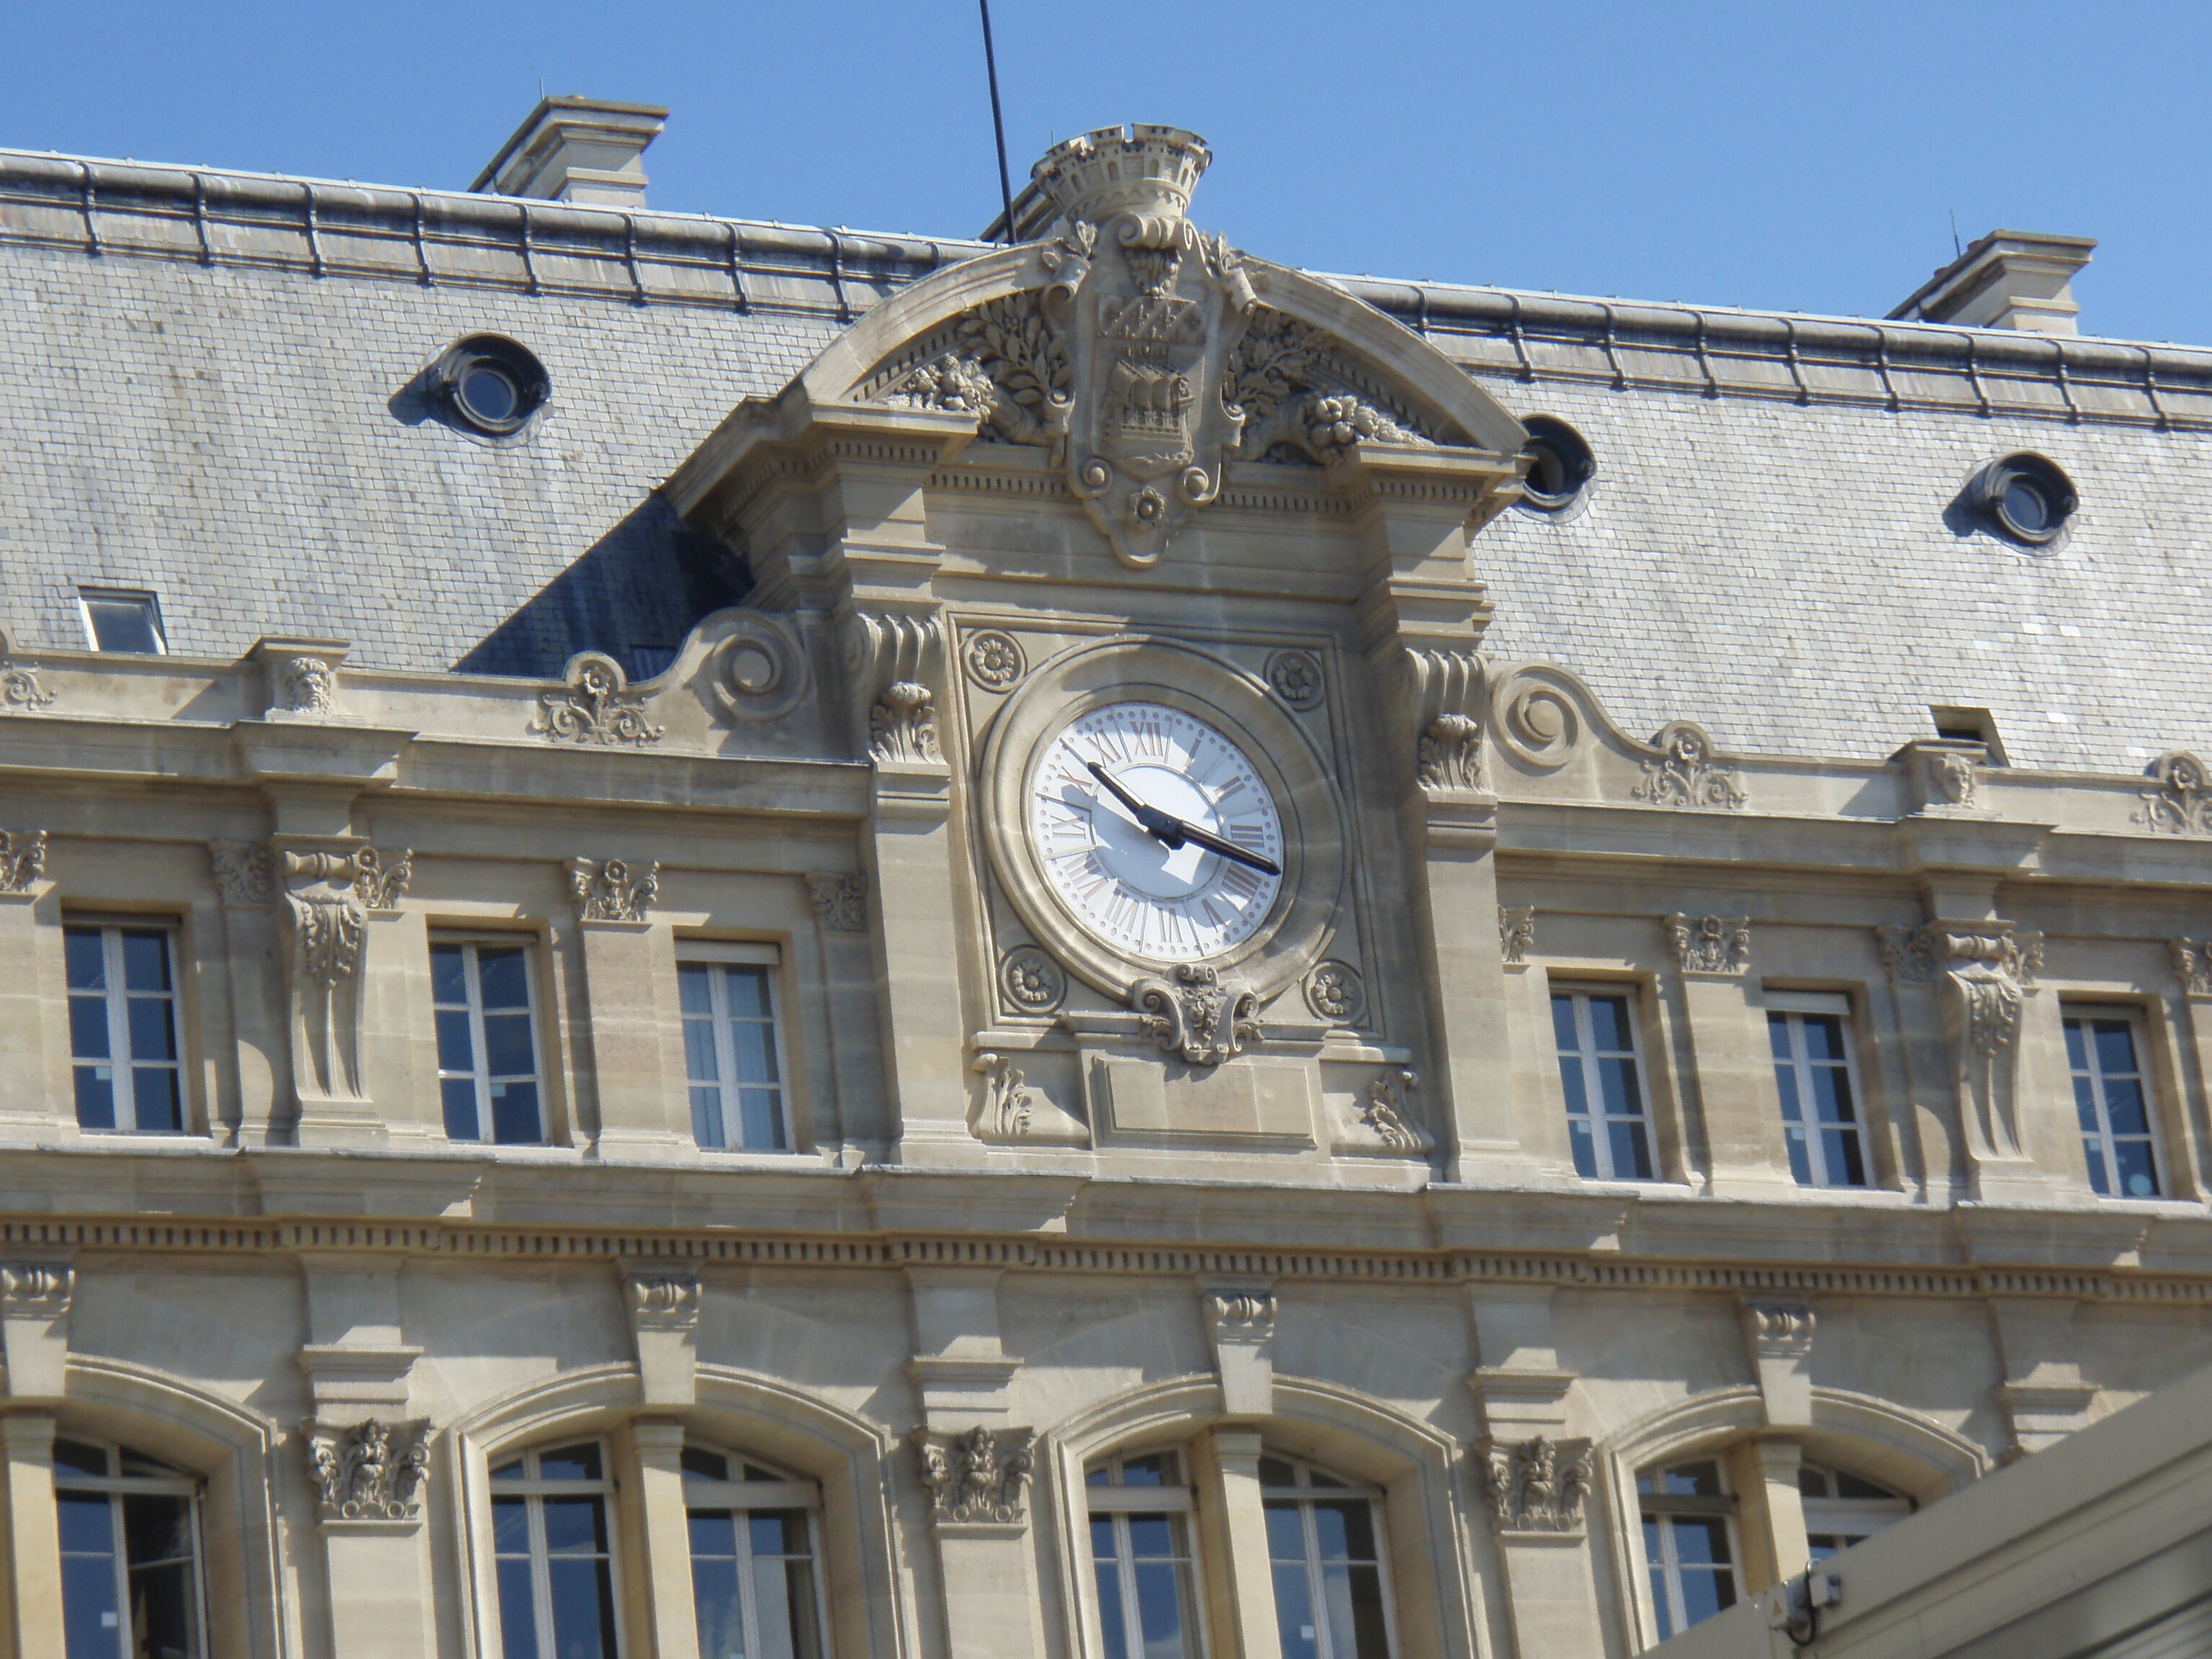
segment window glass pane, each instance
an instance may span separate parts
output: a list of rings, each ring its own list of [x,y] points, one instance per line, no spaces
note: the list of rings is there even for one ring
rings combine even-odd
[[[53,1464],[58,1474],[76,1473],[103,1477],[110,1472],[106,1449],[94,1444],[58,1438],[53,1444]]]
[[[1785,1012],[1769,1012],[1768,1020],[1771,1053],[1777,1060],[1788,1061],[1792,1059],[1789,1018]]]
[[[487,1013],[483,1020],[486,1054],[485,1072],[490,1077],[534,1076],[536,1066],[530,1016],[526,1012]]]
[[[2083,1022],[2078,1018],[2068,1018],[2063,1023],[2063,1026],[2069,1066],[2077,1072],[2086,1070],[2087,1064]]]
[[[1642,1111],[1639,1084],[1633,1060],[1625,1058],[1602,1058],[1598,1060],[1597,1068],[1608,1115],[1617,1116],[1639,1116]]]
[[[1127,1458],[1121,1462],[1118,1484],[1126,1486],[1162,1486],[1176,1483],[1179,1478],[1174,1454],[1170,1451]]]
[[[91,1129],[112,1129],[115,1126],[112,1070],[108,1065],[78,1066],[75,1069],[75,1091],[77,1121],[82,1127]]]
[[[1574,1012],[1574,1000],[1571,994],[1556,994],[1551,999],[1557,1048],[1564,1054],[1577,1052],[1578,1048]]]
[[[139,1131],[175,1133],[183,1128],[179,1072],[173,1068],[141,1067],[134,1068],[132,1082],[135,1126]]]
[[[1661,1472],[1658,1492],[1672,1495],[1717,1497],[1722,1495],[1717,1464],[1711,1462],[1701,1462],[1676,1466]]]
[[[502,1659],[539,1659],[537,1641],[532,1565],[526,1554],[498,1559],[496,1565],[499,1607],[502,1637]]]
[[[1784,1056],[1784,1062],[1776,1066],[1776,1079],[1780,1101],[1782,1116],[1786,1123],[1794,1125],[1802,1122],[1802,1117],[1797,1086],[1796,1067]]]
[[[700,1659],[744,1659],[742,1613],[738,1597],[738,1567],[734,1557],[702,1558],[695,1542],[692,1565]]]
[[[538,1108],[538,1091],[534,1083],[517,1081],[491,1085],[494,1139],[498,1144],[543,1144],[544,1132]]]
[[[167,933],[157,930],[125,930],[121,933],[125,987],[129,991],[165,993],[171,990]]]
[[[747,1518],[750,1547],[756,1557],[765,1555],[797,1556],[808,1553],[806,1516],[802,1510],[782,1510],[750,1511]]]
[[[690,1552],[695,1560],[705,1557],[727,1557],[734,1559],[737,1553],[737,1533],[734,1516],[731,1511],[693,1510],[687,1514]]]
[[[1273,1575],[1280,1643],[1284,1659],[1318,1659],[1318,1634],[1309,1573],[1302,1559],[1294,1563],[1279,1559],[1273,1565]]]
[[[2095,1048],[2099,1067],[2107,1078],[2136,1073],[2136,1066],[2130,1025],[2126,1020],[2100,1019],[2094,1023]]]
[[[2099,1128],[2093,1080],[2087,1073],[2076,1073],[2072,1079],[2079,1127],[2085,1133],[2095,1133]]]
[[[1585,1178],[1595,1179],[1599,1176],[1592,1128],[1587,1117],[1571,1118],[1569,1126],[1572,1153],[1577,1173]]]
[[[718,1081],[720,1074],[714,1024],[708,1020],[686,1018],[682,1022],[685,1047],[688,1079],[696,1084],[710,1084]]]
[[[722,1118],[720,1090],[718,1085],[694,1086],[690,1092],[695,1141],[702,1148],[719,1149],[727,1145]]]
[[[546,1564],[556,1659],[614,1659],[616,1650],[611,1566],[605,1559],[567,1557],[552,1559]]]
[[[106,1494],[60,1492],[57,1493],[58,1522],[61,1551],[66,1555],[94,1554],[112,1559],[113,1546],[110,1498]]]
[[[475,1141],[482,1137],[477,1118],[476,1086],[472,1078],[444,1079],[440,1085],[446,1132],[452,1140]]]
[[[572,1498],[544,1498],[542,1502],[546,1549],[552,1553],[601,1553],[606,1549],[604,1504],[596,1495]]]
[[[1838,1471],[1834,1474],[1837,1497],[1848,1499],[1893,1500],[1898,1496],[1887,1489],[1847,1473]]]
[[[539,1457],[538,1478],[549,1480],[599,1480],[604,1478],[600,1447],[595,1443],[583,1443],[544,1451]]]
[[[2085,1158],[2089,1180],[2094,1191],[2101,1195],[2111,1195],[2110,1179],[2105,1159],[2103,1141],[2100,1137],[2091,1136],[2084,1139]]]
[[[1110,1519],[1095,1516],[1091,1523],[1103,1645],[1106,1659],[1128,1659],[1121,1577],[1113,1552],[1113,1526]]]
[[[686,1477],[717,1481],[725,1481],[730,1479],[728,1458],[722,1454],[702,1448],[686,1446],[681,1455],[680,1468]]]
[[[2113,1142],[2112,1152],[2121,1192],[2130,1198],[2148,1198],[2158,1196],[2159,1188],[2149,1141],[2139,1139],[2123,1139]]]
[[[173,1060],[178,1057],[173,1017],[173,1005],[167,998],[134,996],[127,1000],[127,1026],[131,1059],[141,1060]]]
[[[770,1014],[769,970],[763,966],[732,966],[726,968],[726,990],[732,1018],[767,1019]]]
[[[1644,1126],[1639,1119],[1613,1119],[1607,1121],[1615,1179],[1650,1180],[1652,1176],[1652,1165]]]
[[[1729,1562],[1724,1522],[1717,1517],[1676,1516],[1670,1518],[1677,1555],[1684,1567],[1719,1565]]]
[[[781,1150],[785,1146],[779,1099],[774,1092],[750,1089],[744,1091],[741,1097],[744,1145],[752,1149]]]
[[[1337,1659],[1389,1659],[1389,1645],[1379,1567],[1370,1564],[1325,1566],[1323,1590],[1334,1653]]]
[[[73,1055],[79,1059],[105,1060],[111,1057],[108,1001],[105,996],[74,995],[68,999]]]
[[[2107,1077],[2105,1080],[2106,1103],[2111,1131],[2117,1135],[2148,1135],[2149,1129],[2140,1081],[2134,1077]]]
[[[61,1564],[65,1649],[70,1659],[94,1655],[99,1659],[118,1655],[120,1620],[112,1553],[99,1555],[64,1555]],[[103,1500],[100,1504],[104,1522],[106,1505]]]
[[[520,1497],[494,1498],[493,1506],[495,1551],[498,1553],[526,1553],[529,1547],[526,1499]]]
[[[679,1004],[682,1013],[687,1016],[712,1016],[712,1007],[710,979],[714,969],[708,964],[691,963],[678,963]]]
[[[1831,1129],[1823,1133],[1823,1148],[1830,1184],[1838,1186],[1863,1187],[1868,1184],[1863,1164],[1861,1139],[1856,1131]]]
[[[100,928],[78,927],[64,929],[66,984],[70,990],[102,990],[106,988],[105,952]]]
[[[755,1614],[760,1635],[759,1659],[809,1659],[815,1650],[813,1595],[809,1562],[803,1559],[756,1557],[754,1565]]]
[[[1578,1054],[1569,1053],[1560,1054],[1560,1072],[1567,1109],[1571,1115],[1585,1115],[1590,1110],[1586,1090],[1583,1061]]]
[[[1305,1559],[1304,1534],[1297,1503],[1286,1501],[1268,1501],[1264,1504],[1266,1527],[1271,1559],[1276,1561],[1304,1562]]]
[[[1632,1048],[1627,999],[1612,995],[1594,995],[1589,998],[1593,1036],[1596,1048],[1601,1052],[1627,1052]]]
[[[125,1476],[182,1477],[183,1471],[140,1453],[124,1449],[118,1453],[122,1474]]]
[[[1809,1060],[1842,1064],[1844,1060],[1844,1022],[1839,1016],[1814,1014],[1802,1016],[1806,1054]]]
[[[482,1004],[485,1009],[528,1007],[528,986],[524,950],[520,947],[478,947],[477,951]]]
[[[1376,1559],[1370,1504],[1364,1500],[1319,1504],[1313,1507],[1321,1555],[1323,1560],[1371,1561]]]
[[[433,945],[430,950],[434,1003],[440,1005],[465,1006],[467,1000],[464,948],[457,945]]]
[[[777,1081],[771,1027],[763,1024],[734,1023],[730,1026],[737,1081],[750,1083],[772,1083]]]
[[[1170,1559],[1180,1553],[1176,1547],[1176,1532],[1170,1517],[1165,1515],[1133,1515],[1127,1517],[1130,1553],[1133,1558],[1139,1559]]]
[[[469,1014],[465,1008],[435,1010],[434,1018],[439,1066],[443,1071],[468,1073],[474,1069],[474,1055]]]
[[[1138,1624],[1145,1659],[1182,1659],[1185,1653],[1184,1637],[1185,1623],[1181,1567],[1168,1563],[1138,1561],[1131,1570],[1136,1590]]]
[[[83,602],[91,623],[97,651],[113,653],[155,654],[161,649],[150,599],[131,596],[87,596]]]
[[[1815,1109],[1819,1121],[1828,1124],[1848,1123],[1855,1121],[1847,1073],[1839,1066],[1818,1066],[1808,1067]]]
[[[1290,1486],[1297,1484],[1297,1472],[1294,1465],[1283,1458],[1262,1455],[1258,1462],[1258,1475],[1261,1485],[1267,1486]]]
[[[195,1659],[199,1651],[193,1565],[187,1559],[142,1569],[133,1563],[129,1571],[134,1652],[148,1659]]]

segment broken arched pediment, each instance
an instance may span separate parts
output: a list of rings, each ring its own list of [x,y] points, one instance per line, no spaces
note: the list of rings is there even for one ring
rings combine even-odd
[[[1172,128],[1096,132],[1055,147],[1034,171],[1060,211],[1042,240],[986,253],[932,276],[875,308],[820,355],[776,402],[786,417],[841,404],[927,410],[972,418],[981,440],[1044,447],[1126,564],[1153,564],[1181,526],[1218,496],[1231,462],[1291,459],[1328,465],[1363,449],[1431,450],[1489,459],[1503,489],[1526,435],[1510,414],[1438,351],[1370,306],[1303,272],[1245,256],[1185,218],[1189,190],[1210,158],[1200,140]]]

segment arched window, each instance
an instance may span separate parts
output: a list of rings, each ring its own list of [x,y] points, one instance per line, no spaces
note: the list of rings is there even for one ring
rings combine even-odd
[[[1644,1470],[1638,1475],[1637,1485],[1652,1602],[1660,1638],[1663,1640],[1735,1603],[1741,1593],[1734,1526],[1735,1502],[1727,1487],[1720,1460],[1705,1459]]]
[[[1279,1455],[1262,1455],[1258,1464],[1283,1659],[1389,1659],[1392,1650],[1387,1570],[1380,1544],[1379,1492],[1346,1482],[1302,1461]]]
[[[129,1449],[86,1440],[58,1437],[53,1445],[53,1476],[61,1555],[64,1620],[68,1659],[200,1659],[206,1653],[199,1522],[200,1482],[173,1468]]]
[[[686,1445],[681,1456],[701,1659],[819,1659],[825,1647],[825,1613],[820,1571],[819,1492],[815,1484],[775,1471],[746,1456],[706,1446]]]
[[[1912,1513],[1913,1500],[1849,1473],[1808,1462],[1800,1466],[1798,1484],[1802,1498],[1805,1525],[1813,1561],[1825,1560]]]
[[[1168,1450],[1105,1459],[1086,1472],[1086,1492],[1104,1659],[1200,1659],[1194,1559],[1190,1528],[1194,1502],[1179,1452]]]
[[[590,1441],[525,1452],[490,1469],[492,1516],[502,1659],[617,1659],[617,1606],[608,1503],[613,1492],[604,1445]]]

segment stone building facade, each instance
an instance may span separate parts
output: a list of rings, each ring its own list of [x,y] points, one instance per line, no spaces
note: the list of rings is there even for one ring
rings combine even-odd
[[[913,1656],[913,1659],[1626,1655],[2212,1359],[2212,779],[2202,528],[2212,354],[2082,338],[2045,243],[2020,317],[1990,308],[2019,238],[1891,324],[1320,278],[1231,248],[1186,217],[1206,149],[1173,129],[1106,130],[1045,157],[1002,247],[653,214],[637,159],[658,113],[552,100],[502,154],[538,197],[465,197],[15,154],[0,156],[0,1283],[8,1630],[21,1656]]]

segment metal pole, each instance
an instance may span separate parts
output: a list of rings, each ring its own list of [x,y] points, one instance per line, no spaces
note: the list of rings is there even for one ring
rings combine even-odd
[[[1011,186],[998,78],[996,73],[988,0],[979,0],[987,63],[1004,214],[1004,240],[1010,244],[1016,240],[1012,211]]]

